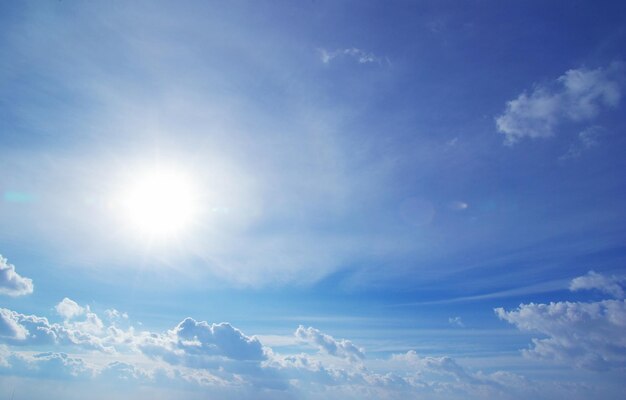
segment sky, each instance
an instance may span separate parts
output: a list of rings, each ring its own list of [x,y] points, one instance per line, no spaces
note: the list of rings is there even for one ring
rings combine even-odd
[[[0,3],[0,395],[12,399],[207,399],[621,399],[625,390],[626,348],[626,3],[619,1],[265,1],[188,1],[32,1]]]

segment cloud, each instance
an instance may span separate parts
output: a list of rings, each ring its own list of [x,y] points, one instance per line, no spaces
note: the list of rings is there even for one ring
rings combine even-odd
[[[0,309],[2,332],[11,332],[13,339],[7,342],[13,345],[21,342],[30,346],[63,346],[69,353],[54,351],[35,353],[28,351],[14,351],[0,344],[0,374],[70,381],[81,381],[90,385],[103,384],[119,388],[165,388],[184,391],[195,390],[221,398],[308,398],[377,399],[434,398],[459,399],[463,398],[498,399],[541,398],[541,389],[522,376],[503,371],[488,373],[470,370],[450,356],[420,356],[412,350],[381,359],[365,360],[363,351],[346,339],[338,340],[313,328],[298,327],[295,336],[306,344],[316,346],[320,351],[315,354],[277,354],[253,336],[248,336],[228,323],[210,324],[187,317],[172,329],[164,332],[135,332],[132,328],[124,331],[114,326],[107,327],[97,335],[81,332],[71,333],[76,337],[97,339],[101,346],[85,356],[70,353],[90,346],[68,339],[70,329],[64,325],[49,323],[45,318],[20,314],[10,310]],[[47,330],[50,336],[34,337]],[[20,325],[24,328],[21,334],[15,334]]]
[[[392,360],[406,362],[416,368],[421,369],[429,370],[434,372],[447,374],[452,376],[459,381],[474,383],[478,383],[480,380],[473,375],[469,373],[454,360],[453,358],[445,356],[441,357],[420,357],[415,350],[411,350],[403,354],[395,354],[392,356]]]
[[[30,355],[22,353],[13,352],[8,359],[12,372],[24,376],[40,377],[60,379],[87,379],[93,377],[95,373],[94,369],[87,365],[82,359],[69,356],[64,353],[47,352]]]
[[[47,318],[33,315],[26,315],[0,307],[0,335],[10,344],[22,346],[51,345],[65,345],[110,352],[114,350],[106,344],[106,338],[96,336],[103,330],[97,329],[99,318],[91,312],[84,321],[62,324],[50,323]]]
[[[66,297],[54,307],[59,315],[63,317],[64,319],[69,320],[77,316],[79,316],[85,313],[85,308],[80,306],[74,301]]]
[[[625,294],[622,284],[626,282],[626,278],[613,276],[608,277],[591,270],[586,275],[578,277],[572,280],[569,287],[570,291],[586,290],[595,289],[619,299],[623,299]]]
[[[456,317],[452,317],[448,318],[448,323],[451,325],[458,327],[465,327],[465,326],[461,318],[462,317],[457,316]]]
[[[333,356],[348,359],[354,361],[362,360],[366,357],[362,350],[353,345],[351,341],[343,339],[339,340],[334,339],[332,336],[325,334],[313,327],[305,328],[301,324],[294,333],[297,338],[306,343],[316,346],[321,351]]]
[[[17,296],[31,294],[33,291],[34,287],[31,279],[20,276],[15,270],[14,265],[8,263],[7,259],[0,255],[0,294],[3,294],[11,296]]]
[[[26,329],[26,328],[19,323],[17,318],[17,314],[7,309],[0,308],[0,337],[7,339],[22,340],[26,339],[29,332]]]
[[[449,203],[449,208],[456,211],[461,211],[466,210],[469,206],[469,204],[465,202],[461,201],[454,201]]]
[[[317,50],[319,51],[321,61],[326,64],[330,63],[334,59],[338,57],[349,57],[356,60],[359,64],[374,63],[380,63],[381,59],[372,53],[356,48],[352,48],[338,49],[333,51],[329,51],[322,48]]]
[[[616,108],[621,99],[624,82],[624,63],[616,62],[605,68],[600,68],[591,70],[584,68],[570,70],[549,85],[536,84],[531,93],[524,92],[515,99],[508,102],[504,113],[496,118],[496,123],[498,131],[505,135],[505,144],[512,145],[525,137],[532,138],[544,138],[553,136],[557,127],[565,122],[582,122],[589,121],[596,117],[603,108]]]
[[[521,304],[517,310],[507,311],[502,308],[495,308],[496,315],[501,319],[513,324],[522,331],[538,332],[548,337],[544,339],[532,339],[533,345],[529,350],[524,351],[525,355],[551,360],[588,369],[598,370],[619,368],[626,368],[626,305],[625,300],[605,300],[598,302],[587,303],[581,302],[560,302],[545,304]]]
[[[117,321],[122,319],[124,320],[128,320],[129,316],[127,312],[121,312],[115,309],[106,309],[105,311],[105,315],[106,315],[109,321]]]
[[[600,126],[593,126],[585,129],[579,133],[577,139],[570,146],[568,150],[565,154],[560,157],[561,160],[565,160],[579,157],[583,152],[599,144],[599,138],[603,130]]]
[[[64,326],[68,328],[92,334],[96,334],[101,332],[104,326],[104,324],[98,316],[90,310],[89,306],[84,307],[66,297],[54,307],[57,313],[64,318]],[[74,321],[75,317],[86,315],[83,321]]]
[[[165,334],[144,334],[138,341],[138,347],[145,354],[151,357],[158,358],[175,365],[180,364],[195,368],[215,368],[222,358],[239,361],[253,361],[258,362],[264,360],[266,356],[262,345],[256,338],[248,337],[228,323],[210,324],[203,321],[199,322],[191,318],[186,318],[173,329]]]

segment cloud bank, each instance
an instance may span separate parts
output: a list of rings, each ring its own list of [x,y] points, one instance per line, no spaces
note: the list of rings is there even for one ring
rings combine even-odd
[[[291,399],[295,398],[390,399],[525,398],[532,396],[539,398],[523,376],[499,371],[487,373],[468,369],[450,356],[421,356],[414,350],[379,358],[365,359],[365,351],[346,339],[338,339],[313,327],[299,326],[293,334],[301,342],[295,353],[281,354],[262,344],[258,338],[247,335],[227,322],[210,323],[187,317],[171,329],[163,332],[138,331],[131,327],[125,330],[114,326],[88,327],[97,316],[90,309],[65,297],[56,307],[63,319],[62,323],[50,322],[47,318],[0,308],[0,350],[0,376],[10,375],[19,378],[46,378],[39,381],[44,386],[51,380],[63,380],[67,386],[77,382],[106,386],[114,383],[116,388],[157,388],[171,390],[178,394],[162,398],[177,398],[183,388],[190,396],[211,395],[226,398],[254,398]],[[311,345],[319,351],[313,354],[297,351],[307,350]],[[31,348],[46,347],[46,352],[32,352]],[[125,398],[137,397],[130,390]],[[26,345],[30,351],[22,350]]]

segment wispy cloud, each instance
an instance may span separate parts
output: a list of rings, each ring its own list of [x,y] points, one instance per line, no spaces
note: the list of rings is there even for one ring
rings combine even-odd
[[[322,48],[318,49],[321,61],[326,64],[330,63],[334,59],[338,57],[348,57],[353,59],[361,64],[374,63],[381,63],[382,59],[373,53],[365,51],[361,49],[355,48],[351,48],[337,49],[332,51]]]
[[[593,126],[583,130],[578,134],[576,139],[570,146],[568,150],[564,155],[560,157],[561,160],[565,160],[579,157],[585,151],[599,144],[599,138],[603,130],[600,126]]]
[[[590,290],[594,289],[610,295],[618,299],[623,299],[625,295],[623,286],[626,282],[626,277],[610,276],[603,275],[591,270],[586,275],[578,277],[572,280],[569,287],[571,291]]]
[[[524,138],[544,138],[553,136],[559,126],[565,122],[581,123],[593,120],[603,109],[617,107],[621,99],[624,83],[625,65],[621,62],[616,62],[605,68],[589,69],[583,68],[570,70],[549,84],[536,84],[532,91],[522,93],[515,99],[508,102],[504,113],[496,118],[497,130],[505,136],[505,144],[512,145]]]

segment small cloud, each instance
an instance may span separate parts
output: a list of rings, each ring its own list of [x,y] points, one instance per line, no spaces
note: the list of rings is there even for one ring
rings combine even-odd
[[[469,207],[468,203],[461,201],[454,201],[450,203],[449,206],[452,210],[459,211],[465,210]]]
[[[330,355],[354,361],[365,359],[365,355],[362,350],[355,346],[351,341],[343,339],[338,340],[329,335],[323,333],[314,327],[305,328],[301,324],[297,329],[295,333],[296,338],[304,342],[315,346],[320,350]]]
[[[454,137],[446,142],[446,146],[451,147],[456,146],[458,143],[459,139],[458,137]]]
[[[594,272],[596,271],[590,270],[586,275],[578,277],[572,280],[569,287],[570,291],[587,290],[592,290],[594,289],[610,295],[618,299],[623,299],[625,295],[623,287],[623,283],[626,282],[626,277],[607,276]]]
[[[128,314],[125,312],[121,312],[115,309],[107,309],[106,311],[105,309],[105,314],[107,317],[109,321],[126,320],[129,318]]]
[[[55,307],[56,312],[66,320],[69,320],[73,318],[81,315],[85,313],[86,309],[78,304],[74,301],[66,297],[62,301],[58,303]]]
[[[452,317],[448,318],[448,323],[453,326],[460,327],[465,327],[465,326],[461,318],[462,317],[457,316],[456,317]]]
[[[325,49],[321,48],[317,50],[319,51],[321,61],[326,64],[330,63],[335,58],[344,56],[349,57],[356,60],[359,64],[374,63],[381,63],[382,59],[378,57],[372,53],[356,48],[352,48],[338,49],[333,51],[329,51]],[[388,58],[387,60],[388,64],[389,62]]]
[[[602,109],[617,107],[622,96],[624,81],[625,63],[615,62],[607,67],[591,70],[584,68],[570,70],[550,84],[536,85],[531,92],[525,92],[507,103],[505,112],[495,120],[498,131],[505,135],[505,144],[513,145],[524,138],[545,138],[553,136],[557,127],[564,122],[578,122],[589,121],[596,117]]]
[[[598,139],[601,134],[603,129],[598,126],[592,126],[580,132],[579,133],[576,141],[570,145],[569,149],[565,154],[560,157],[560,160],[565,160],[579,157],[586,150],[596,146],[600,143]]]
[[[3,294],[11,296],[19,296],[33,293],[34,287],[31,279],[20,276],[16,271],[14,265],[8,263],[7,259],[0,255],[0,294]]]

